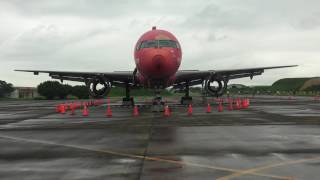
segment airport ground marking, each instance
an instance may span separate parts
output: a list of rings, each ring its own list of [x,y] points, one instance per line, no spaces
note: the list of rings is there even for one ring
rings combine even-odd
[[[233,174],[226,176],[218,178],[217,180],[228,180],[233,178],[238,177],[245,175],[254,173],[265,170],[277,167],[289,165],[304,163],[310,161],[316,160],[320,160],[320,157],[318,156],[316,157],[306,158],[302,159],[286,161],[282,162],[274,163],[262,166],[249,169],[244,170],[241,172],[237,172]],[[292,180],[295,178],[291,177],[287,177],[290,179],[288,180]]]
[[[11,139],[11,140],[27,142],[43,144],[50,145],[61,146],[66,147],[83,150],[96,152],[97,153],[101,153],[114,155],[127,157],[135,159],[142,159],[152,161],[163,162],[185,166],[190,166],[204,168],[214,170],[218,170],[230,172],[237,174],[244,172],[243,170],[221,167],[201,164],[189,162],[184,162],[176,160],[173,160],[156,157],[146,156],[142,155],[138,155],[121,152],[109,150],[102,150],[81,146],[68,144],[64,144],[47,141],[44,140],[28,139],[17,137],[4,135],[0,135],[0,138]],[[247,172],[246,174],[254,175],[264,177],[268,177],[276,179],[291,180],[293,180],[286,177],[268,174],[253,172]]]

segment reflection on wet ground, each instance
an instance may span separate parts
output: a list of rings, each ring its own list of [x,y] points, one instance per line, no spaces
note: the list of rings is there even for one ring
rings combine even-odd
[[[152,113],[148,108],[140,109],[140,117],[132,117],[132,108],[112,107],[113,117],[108,119],[105,115],[105,106],[89,108],[89,117],[83,117],[79,109],[73,117],[68,113],[64,115],[55,113],[54,106],[59,102],[47,101],[0,102],[0,179],[130,179],[219,179],[319,179],[320,151],[320,102],[315,101],[311,98],[300,98],[292,99],[266,96],[252,99],[250,108],[245,110],[229,111],[206,113],[206,106],[194,106],[193,116],[187,116],[186,107],[174,107],[171,117],[165,117],[160,113]]]

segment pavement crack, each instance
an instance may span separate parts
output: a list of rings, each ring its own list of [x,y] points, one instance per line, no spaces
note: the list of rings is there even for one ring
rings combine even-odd
[[[151,119],[148,132],[148,135],[147,140],[145,144],[145,148],[143,153],[142,155],[143,157],[140,169],[138,175],[137,179],[140,180],[142,177],[144,169],[145,161],[148,159],[145,159],[149,156],[147,156],[148,152],[148,149],[150,142],[152,136],[154,123],[153,118],[155,117],[152,117],[152,121]]]

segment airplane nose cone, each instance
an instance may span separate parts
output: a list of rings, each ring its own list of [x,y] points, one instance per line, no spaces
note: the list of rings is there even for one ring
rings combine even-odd
[[[153,61],[154,69],[155,70],[158,72],[160,72],[164,69],[165,63],[165,57],[161,55],[155,55],[152,60]]]

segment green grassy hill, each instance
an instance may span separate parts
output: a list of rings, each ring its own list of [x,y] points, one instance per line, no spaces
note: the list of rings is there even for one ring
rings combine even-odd
[[[270,90],[275,91],[299,91],[302,86],[309,80],[312,78],[283,78],[285,79],[281,79],[273,83],[270,89]]]
[[[320,85],[315,85],[311,86],[305,89],[307,91],[320,91]]]
[[[255,93],[264,94],[276,94],[274,93],[280,94],[278,93],[285,94],[291,94],[293,93],[297,95],[302,94],[302,95],[318,93],[320,92],[320,78],[318,77],[312,77],[308,78],[288,78],[280,79],[273,83],[272,86],[250,86],[236,85],[230,84],[228,90],[231,94],[239,94],[237,93],[246,94],[257,94]]]

